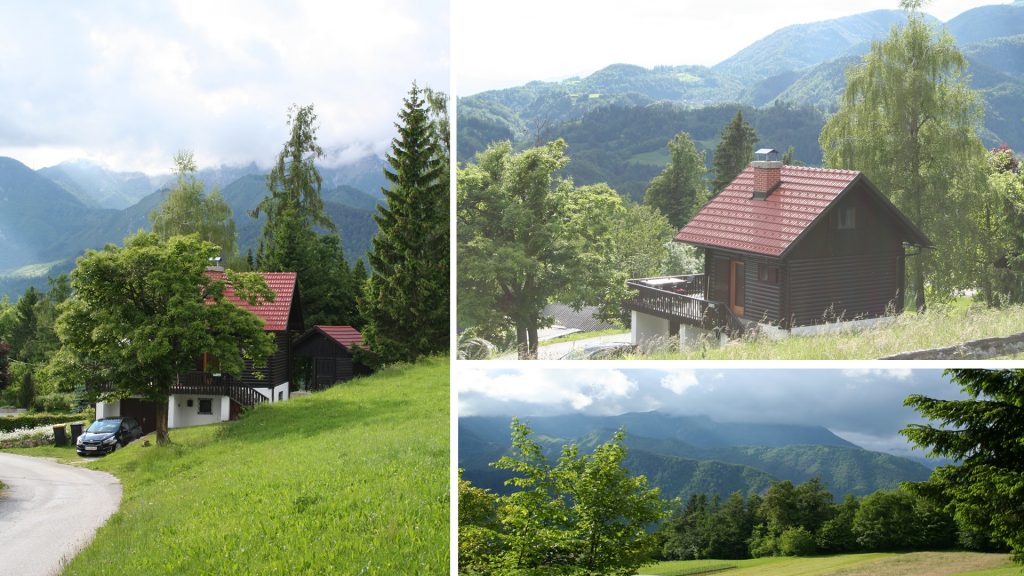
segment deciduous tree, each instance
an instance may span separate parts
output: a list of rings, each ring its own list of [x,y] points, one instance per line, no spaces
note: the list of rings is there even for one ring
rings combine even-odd
[[[153,231],[163,240],[176,235],[196,234],[202,239],[213,243],[221,248],[223,256],[230,260],[237,257],[235,224],[231,208],[216,189],[206,195],[203,183],[196,177],[197,165],[191,151],[180,151],[174,157],[176,182],[161,205],[152,211],[149,216]]]
[[[907,260],[916,309],[924,310],[926,283],[939,296],[948,296],[954,289],[973,288],[977,268],[964,262],[973,262],[972,253],[978,241],[970,227],[973,192],[984,187],[984,150],[976,134],[982,115],[978,97],[969,88],[964,73],[968,62],[956,47],[954,37],[930,24],[919,10],[920,1],[903,1],[909,19],[902,28],[894,27],[886,39],[874,42],[862,63],[847,69],[847,86],[836,114],[829,118],[819,138],[826,163],[830,167],[860,170],[936,244],[934,254],[928,251]]]
[[[705,178],[706,170],[704,152],[698,152],[692,140],[686,132],[679,132],[668,144],[670,155],[669,163],[660,174],[653,179],[644,194],[643,203],[655,208],[667,217],[672,226],[678,230],[691,219],[707,200],[707,184]]]
[[[620,196],[604,184],[578,188],[557,174],[568,163],[564,142],[560,140],[516,154],[508,141],[492,145],[458,174],[457,222],[459,259],[459,320],[465,326],[508,326],[515,330],[520,359],[537,357],[537,333],[544,320],[541,312],[546,304],[555,300],[576,306],[597,304],[624,279],[621,271],[613,270],[613,218],[623,210]]]
[[[52,361],[54,374],[63,376],[68,387],[84,382],[102,399],[115,399],[135,395],[166,405],[176,375],[191,370],[197,358],[207,352],[220,360],[223,372],[239,377],[246,359],[261,367],[275,348],[271,335],[264,332],[260,318],[223,299],[225,281],[215,280],[204,274],[209,258],[219,253],[219,247],[194,236],[175,236],[165,241],[151,233],[140,233],[126,239],[124,247],[109,245],[102,251],[87,251],[70,276],[74,293],[61,307],[56,329],[65,349]],[[227,274],[238,295],[251,303],[271,300],[273,296],[258,274]],[[157,442],[162,445],[168,442],[166,410],[156,410]]]

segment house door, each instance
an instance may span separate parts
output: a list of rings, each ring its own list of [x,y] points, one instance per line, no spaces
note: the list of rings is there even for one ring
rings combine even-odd
[[[733,313],[738,316],[743,316],[744,312],[745,294],[745,266],[743,261],[735,260],[730,260],[729,301],[729,306]]]
[[[334,384],[336,378],[335,369],[335,358],[329,358],[317,357],[315,360],[314,372],[315,384],[315,390],[322,390],[327,388]]]

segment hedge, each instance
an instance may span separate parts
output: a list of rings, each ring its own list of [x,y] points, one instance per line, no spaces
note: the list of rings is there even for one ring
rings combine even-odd
[[[0,417],[0,432],[8,432],[19,429],[28,428],[34,428],[43,425],[92,420],[92,414],[83,411],[82,413],[24,413],[11,416]]]

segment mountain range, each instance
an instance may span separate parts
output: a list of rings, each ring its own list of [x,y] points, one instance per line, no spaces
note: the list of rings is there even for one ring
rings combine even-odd
[[[872,41],[884,38],[892,27],[906,22],[901,10],[878,10],[832,20],[789,26],[773,32],[714,66],[677,65],[648,68],[618,62],[589,75],[551,82],[534,81],[521,86],[466,96],[458,99],[458,159],[464,163],[495,140],[510,139],[523,148],[562,136],[568,144],[571,161],[566,171],[579,185],[605,181],[624,194],[639,199],[647,183],[667,162],[666,142],[678,131],[688,130],[700,149],[708,151],[708,167],[720,132],[736,109],[741,109],[760,135],[760,144],[784,150],[792,144],[797,160],[814,166],[822,161],[817,139],[827,114],[834,111],[845,86],[845,70],[869,51]],[[1004,142],[1017,150],[1024,150],[1024,0],[1009,4],[982,6],[967,11],[944,23],[928,16],[932,23],[949,31],[967,58],[971,86],[980,92],[986,112],[981,137],[990,148]],[[639,122],[645,129],[642,138],[625,137],[617,128]]]
[[[582,453],[589,453],[600,444],[609,440],[617,429],[625,428],[628,455],[624,465],[635,475],[644,474],[651,484],[660,487],[664,498],[685,497],[696,493],[716,494],[724,498],[736,490],[744,494],[763,493],[773,481],[789,480],[797,484],[818,476],[837,500],[848,494],[863,496],[878,490],[895,488],[902,481],[922,481],[929,477],[930,469],[915,461],[890,454],[865,450],[819,426],[745,423],[720,423],[703,416],[681,416],[655,412],[606,416],[568,415],[525,419],[550,462],[557,460],[563,445],[576,444]],[[505,493],[504,481],[511,476],[488,465],[511,453],[509,417],[464,417],[459,419],[459,464],[465,479],[497,493]]]
[[[160,205],[173,182],[173,176],[112,171],[87,161],[77,160],[35,170],[12,158],[0,157],[0,295],[6,294],[15,300],[29,285],[45,290],[47,277],[71,271],[76,257],[89,248],[99,249],[108,243],[120,243],[124,237],[140,229],[150,229],[148,214]],[[377,228],[372,216],[383,197],[380,189],[384,184],[382,159],[372,157],[339,167],[320,167],[323,183],[322,195],[327,215],[339,230],[346,257],[353,262],[368,251]],[[254,164],[202,169],[196,174],[208,190],[219,189],[234,212],[240,254],[256,246],[263,222],[249,218],[248,214],[268,192],[265,183],[266,171]]]

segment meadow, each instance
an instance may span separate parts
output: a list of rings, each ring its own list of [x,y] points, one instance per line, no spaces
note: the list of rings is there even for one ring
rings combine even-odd
[[[999,336],[1007,336],[1024,332],[1024,305],[1018,305],[994,308],[958,301],[950,304],[932,306],[926,313],[908,312],[865,328],[843,330],[810,336],[792,336],[777,340],[762,336],[738,339],[721,346],[699,345],[680,351],[663,346],[644,352],[627,355],[628,359],[711,359],[730,360],[755,359],[875,359],[903,352],[951,346],[968,341]]]
[[[86,462],[84,466],[113,473],[124,483],[122,507],[98,530],[95,540],[66,566],[65,574],[178,574],[328,574],[447,574],[449,566],[449,363],[436,357],[414,365],[401,365],[338,385],[326,391],[280,403],[257,406],[235,422],[171,431],[172,446],[156,447],[151,436],[106,457]],[[43,447],[11,451],[80,462],[70,448]]]
[[[654,576],[690,576],[704,574],[721,574],[731,576],[948,576],[959,575],[982,576],[1020,576],[1021,568],[1012,564],[1007,554],[990,554],[966,552],[915,552],[902,554],[889,553],[852,554],[806,558],[776,557],[729,561],[711,560],[676,561],[660,563],[641,567],[638,574]]]

